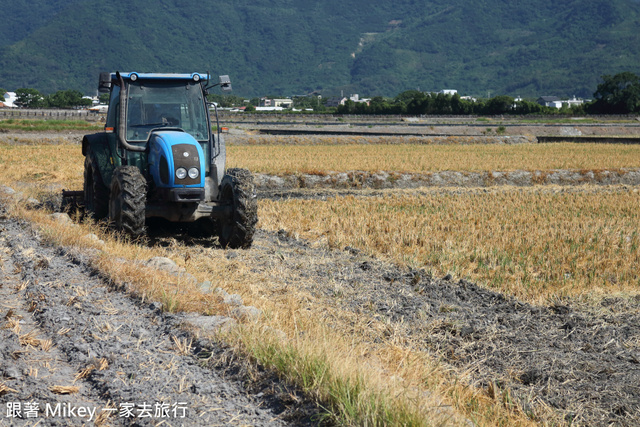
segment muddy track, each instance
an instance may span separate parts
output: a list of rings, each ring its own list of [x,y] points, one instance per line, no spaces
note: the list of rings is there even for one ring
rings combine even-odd
[[[157,425],[163,422],[175,426],[250,425],[270,425],[307,424],[313,413],[309,408],[290,400],[296,393],[272,378],[251,384],[248,391],[242,372],[242,363],[234,362],[230,352],[210,341],[196,340],[182,328],[183,316],[163,314],[158,303],[150,304],[134,300],[122,292],[113,289],[94,271],[87,267],[82,255],[43,245],[27,224],[8,219],[0,208],[0,335],[2,342],[0,349],[0,425]]]

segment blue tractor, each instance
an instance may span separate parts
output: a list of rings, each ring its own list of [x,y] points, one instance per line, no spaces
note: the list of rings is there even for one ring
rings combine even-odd
[[[222,246],[232,248],[247,248],[251,246],[257,221],[257,202],[252,174],[245,169],[225,169],[226,156],[224,139],[220,132],[217,109],[215,111],[216,131],[212,132],[211,118],[206,96],[211,87],[220,86],[223,91],[231,90],[229,76],[221,76],[218,83],[209,85],[209,74],[197,73],[188,74],[128,73],[100,73],[99,91],[111,93],[104,132],[83,136],[82,152],[85,157],[82,199],[86,212],[98,220],[108,219],[115,228],[136,237],[145,233],[145,219],[156,217],[179,223],[189,222],[211,235],[217,235]]]

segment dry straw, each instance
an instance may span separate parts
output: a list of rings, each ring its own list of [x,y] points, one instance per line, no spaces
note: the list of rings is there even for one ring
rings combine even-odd
[[[320,145],[230,146],[228,152],[230,166],[248,168],[254,172],[274,174],[344,172],[352,171],[425,173],[443,171],[464,171],[473,172],[568,169],[575,170],[615,170],[627,168],[640,168],[640,145],[588,144],[576,144],[560,143],[556,144],[482,145],[420,145],[416,144],[394,145]]]
[[[635,291],[640,283],[640,235],[638,231],[640,196],[637,188],[613,187],[606,190],[584,186],[580,190],[514,188],[449,192],[435,191],[420,195],[389,193],[388,197],[339,197],[324,201],[310,200],[264,201],[260,204],[261,227],[276,231],[283,229],[314,241],[322,240],[334,248],[354,247],[374,256],[390,259],[399,264],[417,268],[424,268],[438,275],[451,273],[460,278],[467,278],[528,301],[541,301],[554,297]]]
[[[50,391],[55,394],[65,395],[77,393],[80,389],[80,387],[76,386],[65,386],[55,385],[57,386],[53,386],[49,387]]]

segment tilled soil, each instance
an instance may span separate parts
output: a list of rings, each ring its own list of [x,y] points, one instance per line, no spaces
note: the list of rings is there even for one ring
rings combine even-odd
[[[214,343],[195,341],[181,328],[182,316],[162,313],[160,304],[145,304],[109,287],[97,273],[88,268],[82,256],[43,245],[28,225],[8,218],[0,211],[0,278],[0,407],[0,425],[157,425],[192,426],[235,425],[270,425],[305,424],[311,414],[296,401],[294,410],[287,409],[287,403],[276,397],[279,386],[275,379],[260,389],[255,384],[251,393],[243,386],[240,367],[225,361],[227,352]],[[289,400],[296,393],[288,390]],[[206,367],[213,363],[217,368]]]
[[[640,185],[640,169],[630,169],[620,170],[564,170],[530,171],[525,170],[477,172],[443,171],[424,174],[420,173],[400,173],[356,171],[344,172],[331,172],[320,175],[315,174],[291,174],[280,176],[264,174],[254,174],[257,188],[260,192],[287,191],[302,189],[417,189],[427,187],[453,187],[474,188],[504,186],[512,186],[527,187],[543,185],[573,186],[580,185],[628,185],[635,186]]]
[[[320,135],[324,132],[356,132],[361,136],[370,133],[371,142],[379,138],[389,142],[388,136],[376,137],[377,132],[387,135],[395,134],[399,137],[414,135],[422,135],[425,142],[438,144],[451,142],[448,138],[456,138],[459,143],[504,143],[511,144],[536,142],[535,136],[614,136],[637,135],[640,123],[579,124],[517,124],[499,121],[482,123],[459,122],[433,119],[413,121],[402,124],[381,124],[374,121],[362,124],[337,122],[320,124],[268,121],[261,121],[241,123],[235,122],[228,125],[236,143],[255,143],[269,135],[260,135],[260,139],[250,135],[245,135],[243,131],[255,132],[261,130],[275,132],[271,137],[275,139],[282,139],[276,136],[279,129],[291,132],[300,131],[305,134],[316,132]],[[304,136],[296,136],[298,142],[306,140]],[[420,143],[420,139],[413,139],[413,141]],[[497,129],[504,125],[504,129]]]

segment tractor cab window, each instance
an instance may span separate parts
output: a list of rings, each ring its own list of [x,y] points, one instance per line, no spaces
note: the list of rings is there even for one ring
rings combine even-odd
[[[130,83],[128,95],[127,110],[127,141],[147,141],[151,129],[172,128],[179,128],[192,135],[196,140],[203,141],[208,140],[206,109],[199,83],[182,81],[162,82],[147,81],[143,82],[138,81]]]
[[[114,86],[111,93],[111,97],[109,103],[109,107],[105,127],[116,129],[119,123],[119,98],[120,90],[119,86]]]

